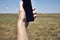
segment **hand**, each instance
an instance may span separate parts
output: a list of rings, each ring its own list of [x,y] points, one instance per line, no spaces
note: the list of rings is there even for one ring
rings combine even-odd
[[[24,21],[24,20],[26,20],[25,11],[23,7],[23,1],[21,0],[20,1],[19,11],[18,16],[19,18],[18,19],[19,21],[23,21],[26,23],[25,24],[26,28],[27,27],[29,23],[29,22]],[[36,18],[37,14],[35,11],[35,8],[33,8],[32,11],[33,11],[33,15],[34,19]]]
[[[23,1],[21,0],[20,2],[19,13],[18,12],[19,19],[24,20],[26,16],[25,15],[25,11],[23,7]],[[33,17],[36,18],[37,14],[35,11],[35,8],[31,9],[33,10]]]

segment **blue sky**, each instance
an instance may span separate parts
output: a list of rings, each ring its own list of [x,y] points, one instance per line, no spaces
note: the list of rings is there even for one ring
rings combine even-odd
[[[31,0],[32,2],[32,6],[36,8],[36,12],[41,13],[60,13],[60,0]],[[17,13],[18,11],[19,1],[21,0],[0,0],[0,13]]]

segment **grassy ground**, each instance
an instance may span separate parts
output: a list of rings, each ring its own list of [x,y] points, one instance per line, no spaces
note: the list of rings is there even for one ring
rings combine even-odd
[[[38,14],[38,15],[34,22],[30,22],[28,28],[27,28],[30,40],[60,40],[60,14]],[[0,40],[16,40],[17,32],[17,18],[18,18],[16,14],[0,14]]]

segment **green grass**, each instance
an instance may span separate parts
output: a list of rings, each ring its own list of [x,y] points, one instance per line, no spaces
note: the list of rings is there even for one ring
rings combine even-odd
[[[28,28],[27,28],[30,40],[60,40],[60,14],[38,14],[37,17],[34,22],[30,22]],[[0,14],[0,40],[16,40],[17,36],[17,20],[18,18],[16,14]]]

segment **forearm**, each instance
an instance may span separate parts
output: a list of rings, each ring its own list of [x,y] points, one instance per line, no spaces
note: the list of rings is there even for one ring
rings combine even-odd
[[[17,40],[28,40],[28,37],[25,25],[25,21],[21,20],[18,20],[18,27],[17,32],[18,30]]]

